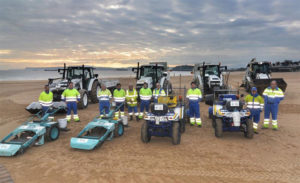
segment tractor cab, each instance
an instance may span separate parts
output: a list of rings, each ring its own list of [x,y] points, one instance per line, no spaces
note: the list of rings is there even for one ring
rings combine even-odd
[[[270,63],[268,62],[259,62],[253,61],[249,63],[247,67],[248,67],[250,73],[250,77],[253,79],[269,79],[270,77],[270,72],[271,74],[270,67]]]

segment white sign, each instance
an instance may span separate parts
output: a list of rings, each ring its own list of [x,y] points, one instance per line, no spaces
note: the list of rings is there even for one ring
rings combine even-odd
[[[155,110],[161,110],[159,111],[163,110],[163,105],[162,104],[158,105],[156,104],[154,107]]]
[[[239,101],[231,101],[230,104],[230,106],[234,107],[238,107],[239,105]]]
[[[85,143],[89,140],[87,139],[78,139],[77,142],[81,143]]]
[[[7,149],[11,146],[9,144],[0,144],[0,149]]]

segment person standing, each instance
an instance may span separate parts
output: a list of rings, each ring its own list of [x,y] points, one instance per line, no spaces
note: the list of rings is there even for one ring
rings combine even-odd
[[[67,109],[68,107],[67,114],[66,118],[69,123],[71,120],[71,113],[73,110],[73,118],[75,122],[79,122],[80,120],[77,111],[77,102],[81,101],[80,100],[80,94],[77,89],[73,88],[73,84],[74,83],[70,82],[68,88],[64,90],[64,91],[61,96],[61,99],[67,103]]]
[[[149,108],[152,96],[152,92],[150,88],[148,88],[148,84],[145,82],[143,86],[144,87],[140,89],[139,93],[141,102],[140,103],[140,108],[139,119],[142,119],[144,114],[144,110],[146,111],[146,115],[149,111]]]
[[[202,122],[200,116],[200,108],[199,103],[202,99],[202,94],[200,89],[198,88],[196,88],[196,86],[195,82],[193,82],[191,83],[191,87],[188,91],[187,94],[187,98],[189,102],[189,107],[190,123],[191,125],[195,125],[195,122],[199,128],[200,127],[202,126]]]
[[[132,83],[131,85],[130,83],[129,88],[126,92],[126,100],[128,107],[128,113],[130,117],[130,120],[133,120],[133,112],[136,118],[137,121],[138,119],[138,114],[139,114],[137,110],[137,97],[138,97],[136,89],[134,89]]]
[[[272,115],[272,126],[273,130],[278,130],[277,113],[278,115],[278,107],[280,103],[280,101],[284,99],[284,94],[282,90],[277,86],[277,82],[274,80],[273,80],[270,85],[270,87],[266,88],[263,93],[264,98],[265,102],[264,121],[264,123],[263,128],[265,129],[269,127],[270,117],[270,112]]]
[[[260,112],[261,114],[263,107],[264,109],[264,100],[257,92],[257,88],[255,87],[254,86],[251,90],[251,94],[248,94],[245,98],[246,107],[250,110],[251,115],[250,117],[252,121],[253,119],[253,128],[255,133],[258,134],[257,128],[258,130],[258,124],[260,120]]]
[[[45,85],[44,87],[44,91],[40,93],[39,100],[40,105],[41,103],[43,113],[46,113],[53,104],[53,94],[50,90],[49,92],[49,85]],[[54,120],[54,118],[52,115],[48,117],[48,119],[53,120]]]
[[[116,87],[118,87],[114,90],[113,94],[114,100],[116,104],[116,108],[117,107],[121,106],[119,110],[115,112],[115,118],[119,119],[120,115],[121,117],[124,116],[124,106],[126,94],[124,89],[121,88],[121,84],[119,82]],[[121,113],[121,115],[119,114]],[[120,110],[120,113],[119,112]]]
[[[160,83],[156,83],[156,87],[153,91],[154,103],[157,103],[158,102],[158,98],[161,96],[166,96],[166,94],[164,90],[160,88]]]
[[[101,85],[101,89],[102,90],[98,91],[97,95],[99,102],[99,106],[100,118],[104,117],[105,114],[106,116],[109,112],[110,106],[110,100],[112,97],[112,95],[109,89],[108,90],[104,84]]]

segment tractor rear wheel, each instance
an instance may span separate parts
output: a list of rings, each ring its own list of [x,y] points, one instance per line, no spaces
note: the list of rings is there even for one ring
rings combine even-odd
[[[144,121],[143,125],[142,123],[141,134],[141,138],[142,142],[146,143],[150,142],[151,138],[151,137],[148,133],[148,126],[147,121]]]
[[[45,140],[48,141],[54,141],[58,139],[60,134],[60,127],[59,129],[58,125],[54,125],[46,129]]]
[[[119,122],[115,125],[114,133],[114,137],[118,137],[123,135],[124,131],[124,127],[123,123]]]
[[[214,130],[215,128],[215,136],[219,138],[220,137],[222,137],[223,129],[222,119],[218,119],[217,117],[216,121],[215,126]]]
[[[254,134],[253,125],[253,121],[249,119],[246,121],[247,130],[246,128],[246,132],[245,130],[244,135],[246,138],[252,139]]]
[[[180,126],[178,122],[173,122],[172,131],[172,141],[173,145],[177,145],[180,144],[181,136],[180,130]]]
[[[90,98],[92,103],[98,103],[98,99],[97,95],[100,90],[100,85],[98,81],[96,79],[93,83],[91,91]]]
[[[80,97],[81,97],[79,102],[78,104],[78,108],[80,109],[84,109],[88,107],[88,94],[86,90],[83,89],[79,91],[80,95]]]

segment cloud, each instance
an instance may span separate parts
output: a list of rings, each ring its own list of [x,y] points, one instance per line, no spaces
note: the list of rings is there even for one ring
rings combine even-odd
[[[20,61],[19,68],[39,63],[44,64],[59,65],[65,62],[73,63],[86,62],[96,65],[123,66],[135,65],[135,61],[168,61],[170,65],[183,64],[191,64],[203,61],[217,62],[221,61],[226,65],[243,66],[252,58],[256,56],[258,60],[269,60],[294,59],[299,60],[300,22],[300,2],[292,0],[268,0],[264,1],[258,0],[249,1],[243,0],[229,0],[225,1],[209,0],[189,0],[185,1],[177,0],[105,0],[101,1],[87,0],[83,1],[75,0],[60,1],[56,0],[47,0],[43,1],[35,0],[29,1],[3,0],[0,7],[0,57],[1,67],[10,68],[13,63]]]

